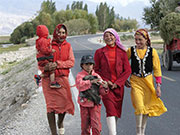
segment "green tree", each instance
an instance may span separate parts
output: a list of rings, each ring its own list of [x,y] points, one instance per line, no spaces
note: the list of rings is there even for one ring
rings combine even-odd
[[[49,30],[50,34],[51,34],[53,29],[54,29],[52,26],[53,22],[52,24],[53,21],[51,15],[49,13],[41,12],[37,18],[40,23],[41,24],[46,25]]]
[[[89,33],[90,25],[88,21],[84,19],[75,19],[68,21],[64,23],[67,27],[68,31],[68,35],[76,35],[85,34]]]
[[[83,9],[88,12],[88,6],[89,5],[85,4]]]
[[[69,3],[66,7],[66,10],[70,10],[70,8]]]
[[[79,9],[82,10],[88,11],[88,7],[86,3],[84,7],[83,6],[83,1],[73,1],[72,5],[71,6],[71,10]]]
[[[42,12],[49,13],[51,16],[56,10],[55,2],[52,2],[52,0],[46,0],[48,1],[43,1],[43,3],[41,5],[40,14]]]
[[[11,42],[15,44],[19,44],[21,39],[22,38],[21,33],[19,28],[16,28],[10,36],[11,36],[10,39]]]
[[[179,0],[150,0],[150,2],[151,6],[149,7],[144,8],[143,16],[142,18],[145,22],[146,24],[151,26],[152,29],[156,29],[159,30],[160,20],[168,14],[174,11],[175,9],[176,6],[177,8],[177,2],[178,4]]]
[[[106,2],[104,3],[101,2],[99,6],[97,6],[96,11],[96,13],[95,11],[98,21],[99,29],[101,30],[105,30],[107,28],[112,26],[115,20],[115,18],[114,7],[111,8],[111,9],[107,6]]]
[[[88,21],[90,25],[89,33],[94,34],[97,32],[98,28],[98,24],[97,17],[92,14],[89,14],[88,17]]]

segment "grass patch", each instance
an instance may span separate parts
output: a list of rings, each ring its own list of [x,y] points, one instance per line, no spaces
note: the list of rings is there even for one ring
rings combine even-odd
[[[13,45],[6,48],[0,48],[0,54],[4,52],[16,51],[20,49],[19,48],[28,46],[25,44],[19,44],[17,45]]]
[[[10,36],[0,36],[0,44],[7,44],[12,42],[9,41],[10,37]]]

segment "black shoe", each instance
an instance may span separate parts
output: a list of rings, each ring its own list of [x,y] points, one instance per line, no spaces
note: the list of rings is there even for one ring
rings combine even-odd
[[[51,83],[50,88],[60,88],[62,86],[57,82],[53,83]]]
[[[40,82],[41,82],[41,78],[40,75],[35,74],[34,77],[35,82],[37,85],[38,87]]]

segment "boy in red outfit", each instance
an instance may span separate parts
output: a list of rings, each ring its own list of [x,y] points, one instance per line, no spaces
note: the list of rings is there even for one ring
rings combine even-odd
[[[81,135],[90,135],[90,129],[92,129],[92,135],[100,135],[101,129],[101,106],[100,102],[101,96],[99,95],[104,95],[108,93],[108,87],[107,82],[103,81],[100,76],[96,73],[95,73],[93,69],[94,63],[93,56],[89,55],[86,55],[82,57],[80,67],[81,65],[82,71],[77,74],[76,79],[76,86],[79,91],[78,102],[80,104],[81,122]]]
[[[51,40],[52,39],[48,38],[49,34],[48,29],[45,25],[38,25],[36,29],[36,33],[39,37],[36,41],[36,47],[37,53],[36,58],[37,56],[38,66],[41,67],[39,68],[44,67],[48,64],[53,64],[53,54],[55,51],[56,50],[52,49],[51,44]],[[59,88],[61,87],[60,84],[55,81],[55,71],[53,70],[48,73],[50,77],[50,83],[51,81],[50,87],[53,88]],[[40,79],[44,76],[48,74],[46,73],[45,72],[40,75],[35,75],[34,77],[36,81],[37,85],[39,85]]]

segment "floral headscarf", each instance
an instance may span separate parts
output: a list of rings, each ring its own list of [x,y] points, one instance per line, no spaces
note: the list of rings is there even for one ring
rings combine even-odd
[[[144,29],[138,29],[135,33],[135,35],[140,35],[144,37],[147,41],[147,45],[150,46],[151,46],[151,43],[148,32]]]
[[[67,29],[65,25],[63,24],[58,24],[55,29],[53,35],[53,41],[59,43],[60,42],[59,39],[64,39],[65,40],[67,36]],[[61,36],[59,35],[59,31],[62,27],[65,31],[66,32],[66,36]]]
[[[109,28],[105,30],[103,35],[103,39],[106,32],[109,32],[115,36],[116,40],[115,42],[117,46],[119,46],[122,50],[126,51],[126,50],[125,46],[121,43],[120,38],[117,32],[112,28]]]

